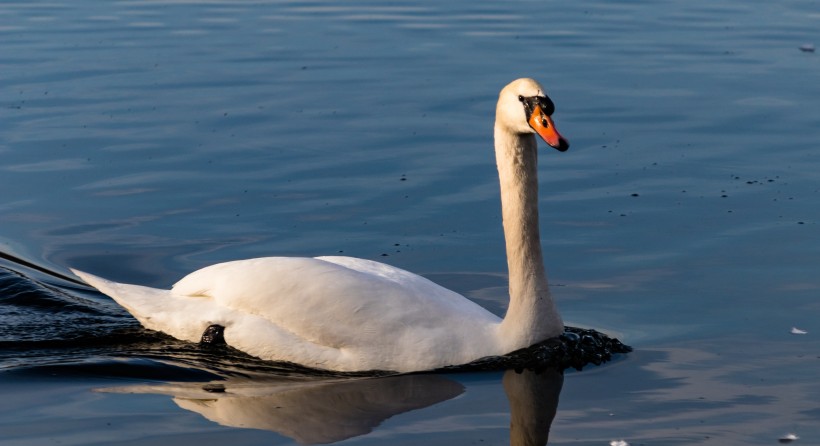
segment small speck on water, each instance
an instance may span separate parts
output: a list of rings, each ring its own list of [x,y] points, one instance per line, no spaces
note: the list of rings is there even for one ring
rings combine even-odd
[[[800,438],[796,435],[792,433],[789,433],[778,439],[779,444],[780,443],[790,443],[799,439]]]
[[[631,196],[634,197],[639,197],[639,194],[637,193],[632,193]]]
[[[798,48],[803,52],[811,52],[811,53],[815,52],[815,48],[814,44],[810,43],[807,43],[802,45]]]

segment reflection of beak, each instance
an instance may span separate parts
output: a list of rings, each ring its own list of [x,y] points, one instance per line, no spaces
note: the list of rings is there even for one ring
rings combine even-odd
[[[536,131],[547,144],[560,151],[566,151],[569,147],[569,143],[556,129],[551,117],[543,113],[540,106],[536,106],[531,114],[528,122],[532,129]]]

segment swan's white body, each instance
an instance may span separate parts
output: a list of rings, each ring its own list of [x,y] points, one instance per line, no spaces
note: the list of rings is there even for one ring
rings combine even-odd
[[[420,370],[455,364],[498,353],[499,347],[494,335],[501,320],[471,301],[422,277],[381,263],[348,257],[300,258],[294,257],[271,257],[230,262],[209,266],[186,276],[169,291],[115,283],[77,272],[87,282],[112,297],[132,314],[147,328],[164,332],[177,338],[197,342],[210,324],[224,325],[225,342],[229,345],[257,357],[296,363],[329,370],[390,370],[401,371]]]
[[[551,120],[521,106],[528,99],[544,99],[544,90],[532,79],[518,79],[503,89],[498,102],[495,136],[510,280],[510,306],[503,320],[464,297],[410,272],[377,262],[349,257],[294,258],[290,257],[271,257],[220,263],[191,273],[168,290],[116,283],[72,269],[81,278],[122,305],[147,328],[163,332],[180,339],[198,342],[208,325],[223,325],[226,344],[262,359],[291,362],[314,368],[341,371],[388,370],[402,372],[428,370],[450,365],[464,364],[486,356],[502,355],[562,333],[562,321],[549,294],[541,255],[537,208],[536,131],[552,145],[565,149],[566,141],[553,129]],[[530,115],[539,120],[534,126]],[[542,118],[544,127],[538,128]]]

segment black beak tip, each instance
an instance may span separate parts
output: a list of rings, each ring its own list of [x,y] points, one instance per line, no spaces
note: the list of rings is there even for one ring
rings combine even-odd
[[[565,139],[560,137],[559,141],[558,146],[554,148],[561,152],[566,152],[569,148],[569,142]]]

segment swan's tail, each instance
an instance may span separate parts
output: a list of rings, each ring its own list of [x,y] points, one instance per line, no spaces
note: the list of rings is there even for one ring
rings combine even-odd
[[[211,305],[210,299],[193,298],[172,295],[171,291],[141,286],[114,282],[79,270],[70,270],[88,284],[111,298],[124,308],[146,328],[166,333],[177,338],[195,342],[199,341],[203,330],[209,325],[213,323],[208,316],[211,312],[207,311]]]

